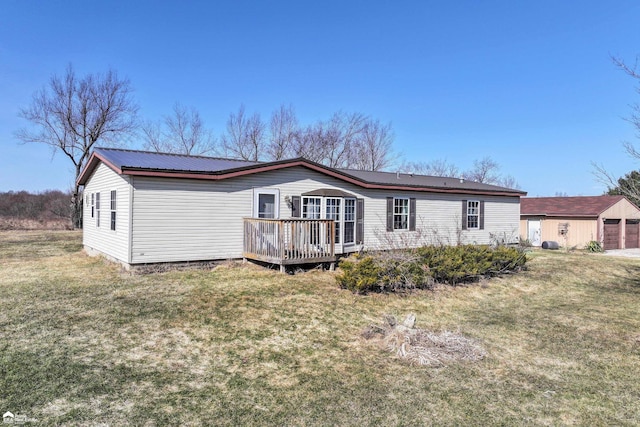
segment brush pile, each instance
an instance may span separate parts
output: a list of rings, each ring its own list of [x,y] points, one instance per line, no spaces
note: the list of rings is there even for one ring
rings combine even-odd
[[[435,367],[442,367],[450,363],[462,361],[473,362],[483,359],[487,352],[476,342],[459,333],[446,331],[436,333],[421,329],[415,327],[416,316],[410,313],[401,325],[393,316],[386,316],[383,325],[370,325],[363,332],[363,338],[370,340],[377,340],[381,346],[396,354],[399,358],[411,364]]]

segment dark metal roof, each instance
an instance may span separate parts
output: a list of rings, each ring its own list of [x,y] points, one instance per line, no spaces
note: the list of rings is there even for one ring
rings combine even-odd
[[[120,174],[199,179],[227,179],[248,174],[297,166],[302,166],[353,184],[366,188],[391,189],[397,190],[404,189],[411,191],[434,191],[432,192],[496,195],[517,197],[527,195],[524,191],[512,189],[455,178],[448,178],[386,172],[378,172],[331,168],[302,158],[291,159],[269,162],[256,162],[210,157],[184,155],[109,148],[96,148],[78,179],[78,185],[84,185],[101,161]]]
[[[217,172],[260,164],[255,162],[209,157],[139,151],[107,148],[96,148],[94,152],[119,169],[137,169],[175,171],[206,173]]]
[[[558,217],[597,217],[606,210],[620,201],[626,199],[622,196],[612,196],[605,195],[601,196],[556,197],[521,198],[521,215],[547,216]]]
[[[386,185],[414,186],[449,189],[469,190],[472,191],[476,190],[500,192],[505,191],[518,192],[518,190],[487,184],[475,182],[460,178],[452,177],[441,177],[401,173],[341,169],[341,171],[348,174],[368,182]]]

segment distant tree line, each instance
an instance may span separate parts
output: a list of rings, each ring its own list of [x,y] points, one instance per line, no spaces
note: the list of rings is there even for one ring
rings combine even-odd
[[[18,191],[0,192],[0,217],[19,219],[25,219],[41,221],[45,221],[65,219],[69,220],[72,210],[72,199],[70,193],[57,190],[50,190],[37,193],[32,193],[25,191]]]

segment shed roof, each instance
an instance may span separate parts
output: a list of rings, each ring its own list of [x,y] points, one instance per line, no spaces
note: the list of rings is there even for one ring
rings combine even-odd
[[[601,196],[554,197],[538,197],[532,198],[526,197],[522,198],[520,203],[521,215],[529,215],[557,217],[592,217],[596,218],[607,209],[624,199],[624,196],[612,196],[605,195]]]
[[[107,148],[96,148],[78,179],[78,184],[84,185],[101,161],[119,174],[129,175],[220,180],[238,176],[297,166],[302,166],[365,188],[388,189],[399,189],[413,191],[427,191],[447,193],[480,194],[510,196],[524,196],[527,192],[455,178],[438,177],[419,175],[331,168],[302,158],[298,158],[269,162],[255,162],[209,157]]]

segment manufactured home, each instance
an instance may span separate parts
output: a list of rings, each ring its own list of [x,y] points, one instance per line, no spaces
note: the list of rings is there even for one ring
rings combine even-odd
[[[269,162],[257,162],[96,147],[77,182],[84,186],[83,243],[87,253],[103,255],[128,267],[147,264],[190,262],[245,258],[276,264],[284,270],[287,265],[333,262],[341,255],[363,250],[381,250],[429,244],[488,243],[498,240],[505,243],[516,243],[519,238],[520,199],[526,192],[454,178],[424,176],[412,174],[350,170],[332,168],[300,158]]]
[[[558,241],[562,246],[582,248],[591,241],[598,241],[605,250],[615,249],[636,248],[640,247],[640,210],[623,196],[600,196],[552,197],[521,198],[521,222],[520,227],[524,238],[528,239],[533,246],[540,246],[543,241]]]

